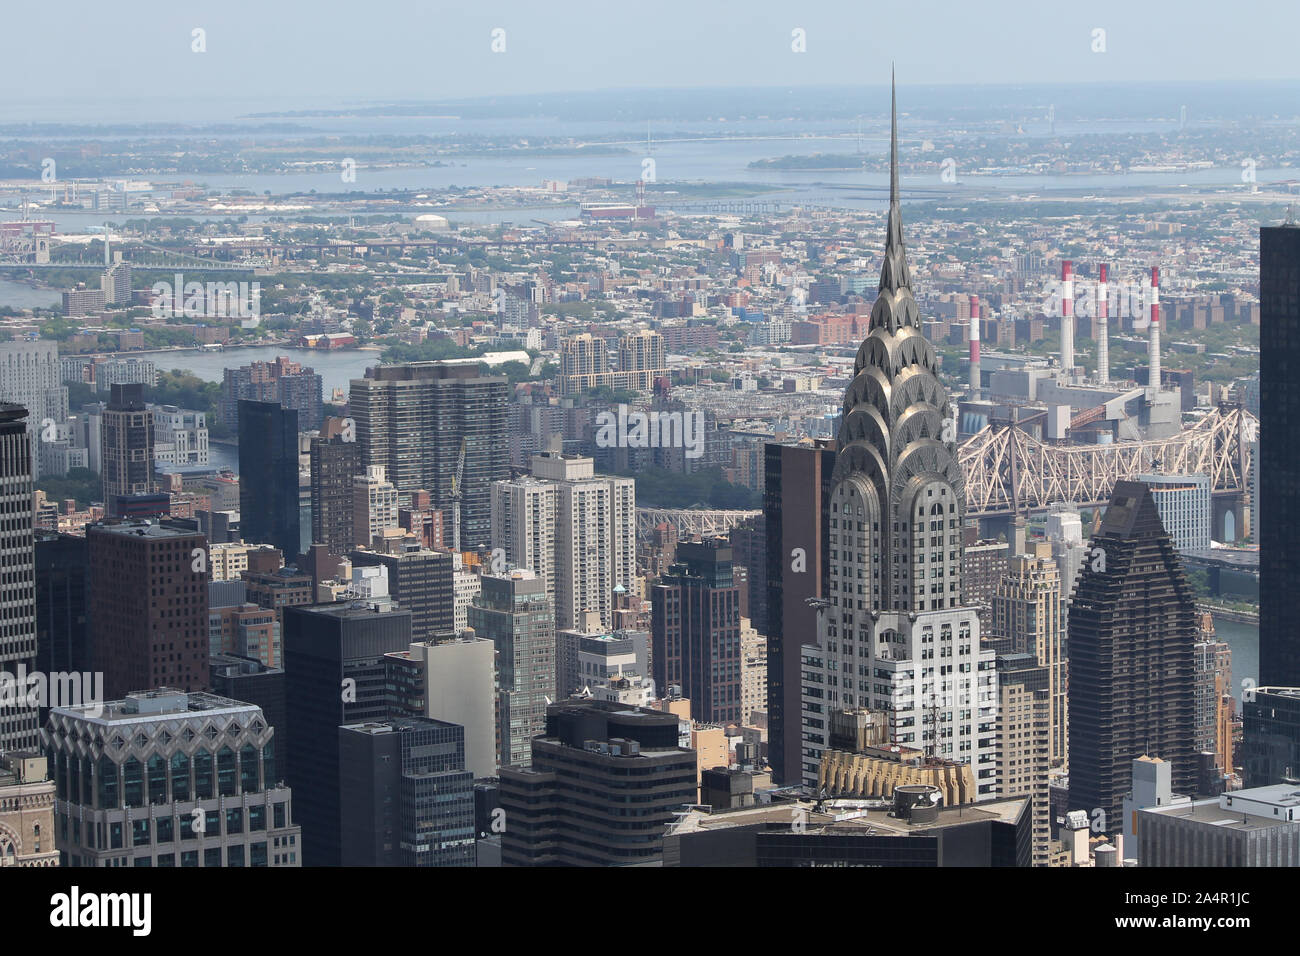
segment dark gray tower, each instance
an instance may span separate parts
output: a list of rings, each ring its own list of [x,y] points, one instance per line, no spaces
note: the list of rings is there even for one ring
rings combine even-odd
[[[1088,812],[1103,809],[1111,833],[1119,829],[1124,796],[1131,786],[1131,764],[1136,757],[1148,755],[1171,763],[1173,792],[1192,796],[1195,780],[1193,741],[1195,685],[1193,652],[1196,639],[1195,602],[1171,537],[1164,529],[1148,484],[1119,480],[1074,591],[1069,618],[1069,710],[1070,808]]]
[[[246,542],[270,544],[280,549],[286,564],[295,564],[300,552],[300,527],[298,467],[298,412],[273,402],[240,400],[238,404],[239,429],[240,505],[242,537]]]
[[[1300,590],[1300,566],[1294,558],[1294,544],[1300,534],[1300,444],[1290,439],[1291,430],[1300,419],[1300,378],[1294,372],[1300,365],[1300,225],[1290,224],[1260,229],[1260,398],[1261,432],[1259,465],[1263,479],[1260,483],[1260,502],[1256,502],[1258,537],[1260,545],[1260,595],[1259,684],[1300,687],[1300,636],[1296,632],[1292,600]]]

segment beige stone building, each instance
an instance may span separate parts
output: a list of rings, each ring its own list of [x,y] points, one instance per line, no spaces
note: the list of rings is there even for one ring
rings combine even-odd
[[[48,773],[46,757],[30,752],[14,752],[6,758],[0,756],[0,867],[15,866],[58,866],[60,857],[55,845],[54,823],[55,783]]]
[[[1047,668],[1049,680],[1049,720],[1050,724],[1049,759],[1052,767],[1068,766],[1067,660],[1065,654],[1060,573],[1051,556],[1051,545],[1046,541],[1030,545],[1028,554],[1013,555],[1009,560],[1008,571],[997,586],[993,599],[993,624],[991,632],[994,639],[1010,640],[1013,652],[1033,654],[1039,665]]]
[[[740,633],[741,655],[741,687],[742,697],[741,722],[746,726],[753,726],[753,715],[755,711],[767,712],[767,639],[753,628],[749,619],[742,617]]]

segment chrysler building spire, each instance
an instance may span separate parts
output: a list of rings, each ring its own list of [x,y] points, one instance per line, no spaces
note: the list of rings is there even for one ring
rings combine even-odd
[[[888,215],[886,243],[879,290],[897,291],[901,287],[910,289],[910,277],[907,264],[902,231],[899,182],[896,95],[894,80],[891,69],[891,135],[890,158],[890,199]]]

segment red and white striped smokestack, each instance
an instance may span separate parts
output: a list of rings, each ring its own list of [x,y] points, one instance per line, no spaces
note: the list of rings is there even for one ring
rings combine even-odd
[[[1073,374],[1074,366],[1074,327],[1073,304],[1074,294],[1072,261],[1067,260],[1062,262],[1061,283],[1061,359],[1064,372],[1067,377]]]
[[[980,303],[978,297],[972,295],[969,299],[970,323],[969,348],[970,366],[970,386],[972,398],[977,400],[980,396],[981,385],[980,364]]]
[[[1159,267],[1152,267],[1151,272],[1150,299],[1149,382],[1150,388],[1159,388],[1161,383],[1160,339],[1159,274]]]
[[[1098,383],[1103,385],[1109,383],[1108,324],[1108,264],[1102,263],[1099,267],[1099,276],[1096,291],[1097,305],[1096,309],[1098,357]]]

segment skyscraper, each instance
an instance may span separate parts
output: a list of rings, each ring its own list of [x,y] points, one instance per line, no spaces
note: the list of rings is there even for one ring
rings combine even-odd
[[[43,673],[94,671],[90,655],[88,594],[89,584],[89,553],[87,537],[43,531],[36,533],[35,556],[36,666]]]
[[[665,692],[670,685],[680,686],[682,695],[691,701],[691,716],[698,721],[718,724],[742,719],[739,587],[735,585],[732,572],[731,549],[725,539],[711,539],[704,542],[683,542],[677,549],[678,563],[652,588],[652,669],[656,686]]]
[[[429,490],[434,508],[453,514],[453,482],[460,473],[461,548],[474,548],[491,543],[490,483],[508,476],[509,458],[506,431],[507,409],[507,378],[480,374],[477,364],[425,362],[368,368],[366,378],[351,380],[350,403],[364,465],[384,465],[388,477],[405,501],[413,490]],[[460,464],[463,445],[465,463]]]
[[[278,403],[286,409],[298,411],[298,423],[305,431],[319,427],[322,421],[322,377],[311,369],[280,355],[274,362],[254,362],[247,366],[224,369],[221,400],[218,410],[220,422],[232,427],[238,424],[238,403],[242,400]]]
[[[828,541],[826,533],[831,476],[835,465],[836,450],[824,443],[778,444],[765,444],[764,526],[766,530],[765,576],[766,580],[769,754],[774,780],[789,785],[801,781],[802,720],[801,715],[801,647],[816,631],[816,616],[809,599],[818,600],[825,594]]]
[[[999,701],[998,714],[998,792],[1001,797],[1023,796],[1031,798],[1033,829],[1033,864],[1040,867],[1048,863],[1051,826],[1049,784],[1051,725],[1049,668],[1042,666],[1033,653],[1015,651],[997,656]]]
[[[39,437],[44,421],[62,425],[68,417],[68,389],[62,384],[57,343],[50,341],[0,343],[0,403],[14,403],[28,410],[27,431],[34,441]],[[48,442],[37,441],[33,465],[33,479],[54,471],[53,460],[43,453]]]
[[[485,574],[481,578],[482,590],[468,610],[468,623],[478,637],[492,641],[496,649],[500,736],[500,766],[529,766],[531,762],[530,739],[544,732],[547,703],[556,686],[556,632],[552,607],[542,578],[525,569],[498,576]]]
[[[354,567],[383,567],[387,569],[389,593],[399,606],[412,612],[412,641],[451,640],[456,634],[454,627],[454,579],[453,556],[447,552],[424,549],[411,549],[398,554],[387,554],[363,550],[352,550],[348,555]]]
[[[554,606],[557,630],[576,627],[586,611],[597,613],[604,628],[613,627],[613,594],[615,587],[632,588],[636,572],[635,483],[631,478],[596,476],[592,459],[581,455],[533,455],[531,475],[492,484],[492,544],[503,549],[507,563],[534,571],[543,579]]]
[[[495,775],[498,767],[495,660],[496,648],[492,641],[475,637],[437,642],[415,642],[385,655],[384,662],[390,716],[422,716],[457,724],[464,729],[463,739],[466,768],[476,779]]]
[[[1172,765],[1173,792],[1190,796],[1194,789],[1195,763],[1193,750],[1195,685],[1193,652],[1197,634],[1194,599],[1171,536],[1164,531],[1150,488],[1141,482],[1118,481],[1077,585],[1069,619],[1069,741],[1071,808],[1090,813],[1101,808],[1112,831],[1120,825],[1123,797],[1130,787],[1132,760],[1143,755],[1160,758]]]
[[[119,497],[151,494],[158,490],[154,478],[154,435],[152,411],[145,403],[142,384],[115,384],[110,387],[110,398],[102,416],[102,435],[103,491],[106,514],[111,516],[123,514],[118,501]]]
[[[302,865],[300,828],[294,821],[292,791],[282,783],[283,741],[257,706],[204,693],[185,693],[171,688],[137,692],[100,704],[54,708],[42,738],[51,757],[59,808],[56,823],[57,842],[65,865],[92,867],[296,867]]]
[[[473,777],[465,768],[464,729],[456,724],[416,717],[340,726],[341,860],[342,866],[466,867],[475,864]]]
[[[963,472],[957,458],[955,412],[937,375],[938,357],[922,331],[904,247],[899,196],[896,115],[891,130],[891,193],[883,267],[868,334],[855,357],[853,379],[845,394],[828,516],[828,589],[818,618],[817,653],[806,652],[803,778],[814,782],[834,711],[865,709],[885,715],[892,744],[917,748],[927,756],[967,763],[973,770],[979,800],[996,796],[996,675],[993,651],[981,647],[978,609],[963,605],[962,567],[965,500]]]
[[[1300,592],[1300,565],[1292,558],[1296,540],[1300,540],[1300,442],[1289,439],[1296,422],[1300,422],[1300,378],[1294,371],[1300,364],[1300,223],[1260,229],[1260,386],[1261,438],[1258,466],[1265,479],[1259,486],[1260,592],[1259,681],[1261,685],[1300,687],[1300,637],[1294,625],[1294,599]]]
[[[89,596],[91,655],[96,669],[104,673],[104,693],[110,698],[119,698],[138,691],[161,686],[193,692],[206,691],[209,679],[209,575],[205,558],[207,541],[203,535],[147,520],[133,520],[115,524],[92,525],[87,528],[90,571]]]
[[[1300,687],[1257,687],[1243,694],[1243,732],[1242,759],[1245,786],[1251,788],[1286,783],[1300,786]]]
[[[358,543],[355,536],[355,518],[353,505],[354,477],[363,473],[360,446],[345,433],[342,419],[330,418],[325,421],[320,436],[312,440],[310,447],[311,492],[312,506],[312,541],[324,545],[333,556],[340,557]]]
[[[340,866],[339,726],[346,724],[384,721],[388,715],[384,654],[405,648],[410,644],[411,616],[409,611],[357,603],[284,608],[284,645],[289,756],[288,781],[299,792],[298,815],[304,831],[302,853],[304,866]]]
[[[1048,674],[1049,761],[1052,766],[1059,767],[1067,763],[1068,741],[1066,691],[1067,682],[1060,578],[1056,564],[1051,557],[1051,544],[1038,541],[1032,554],[1013,555],[1009,560],[1009,570],[997,586],[993,599],[992,637],[1010,642],[1009,654],[1030,654]]]
[[[0,557],[6,570],[0,577],[0,605],[6,623],[0,631],[0,671],[16,675],[19,665],[32,671],[37,655],[35,588],[35,561],[32,498],[33,491],[32,446],[27,427],[27,408],[9,403],[0,403],[0,510],[6,517],[0,525]],[[0,701],[0,751],[35,749],[38,741],[38,710],[25,702]]]
[[[652,864],[662,857],[664,832],[675,812],[697,800],[695,752],[678,746],[678,719],[674,714],[628,707],[618,703],[598,701],[569,701],[548,707],[545,734],[532,740],[532,769],[504,768],[500,774],[500,804],[508,820],[502,840],[502,863],[508,866],[599,866]]]
[[[386,530],[398,528],[398,493],[392,483],[386,479],[384,465],[371,465],[366,467],[365,472],[354,477],[352,493],[353,511],[353,539],[358,546],[365,548],[375,547],[375,537],[383,535]]]
[[[242,535],[245,541],[271,544],[280,549],[287,564],[296,562],[300,551],[298,436],[298,413],[273,402],[240,400],[238,404],[239,427],[240,511]]]

